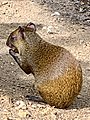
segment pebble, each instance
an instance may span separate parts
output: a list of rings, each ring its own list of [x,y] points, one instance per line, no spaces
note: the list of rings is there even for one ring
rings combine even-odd
[[[58,12],[54,12],[54,13],[50,15],[52,16],[60,16],[60,13]]]
[[[13,73],[14,73],[14,71],[10,71]]]
[[[90,68],[85,69],[88,71],[90,71]]]
[[[31,107],[35,109],[36,107],[37,109],[37,105],[32,104]]]
[[[86,9],[80,7],[79,12],[82,13],[86,12]]]
[[[9,63],[13,66],[14,66],[14,63],[13,62]]]
[[[62,21],[64,21],[64,18],[59,19]]]
[[[80,7],[79,12],[83,12],[83,8]]]
[[[45,26],[41,29],[46,30],[48,28]]]
[[[11,117],[8,117],[7,120],[16,120]]]
[[[78,95],[77,98],[80,99],[83,97],[80,95]]]
[[[25,110],[26,108],[26,104],[24,102],[20,100],[21,101],[17,101],[15,104],[16,108],[15,106],[15,109],[21,109]]]
[[[46,108],[46,106],[42,104],[37,104],[37,107],[40,108]]]
[[[52,26],[48,26],[47,31],[47,33],[52,34],[54,33],[53,27]]]
[[[3,68],[3,66],[0,67]]]
[[[84,43],[84,40],[80,40],[80,44]]]
[[[1,89],[0,89],[1,92],[3,90]]]
[[[29,111],[19,110],[18,112],[18,116],[21,118],[25,118],[27,116],[28,112]]]
[[[3,61],[2,57],[1,59],[0,57],[0,61]]]

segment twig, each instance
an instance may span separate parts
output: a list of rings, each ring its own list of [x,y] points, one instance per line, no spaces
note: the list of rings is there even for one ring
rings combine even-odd
[[[2,7],[4,5],[8,4],[8,2],[4,3],[1,3],[0,7]]]

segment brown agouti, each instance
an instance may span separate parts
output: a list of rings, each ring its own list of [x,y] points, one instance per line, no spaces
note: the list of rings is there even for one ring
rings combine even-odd
[[[19,26],[16,30],[11,33],[7,40],[6,45],[10,47],[9,53],[10,53],[19,65],[24,72],[28,74],[31,73],[33,74],[36,80],[36,82],[37,90],[45,102],[53,106],[60,108],[64,108],[68,107],[79,93],[81,89],[82,85],[82,72],[81,67],[77,60],[73,57],[71,53],[64,48],[59,46],[54,45],[43,40],[36,32],[36,26],[32,23],[30,23],[25,26]]]

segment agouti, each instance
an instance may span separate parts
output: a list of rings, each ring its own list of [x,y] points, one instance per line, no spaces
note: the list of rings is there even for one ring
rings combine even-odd
[[[28,74],[32,73],[34,76],[36,80],[36,82],[37,90],[45,102],[53,106],[60,108],[64,108],[68,107],[79,93],[81,89],[82,85],[82,72],[81,67],[79,63],[73,56],[69,51],[62,47],[54,45],[43,40],[36,32],[36,28],[35,24],[31,23],[30,23],[25,26],[19,26],[16,30],[11,33],[7,40],[6,45],[10,47],[9,53],[10,53],[19,65],[23,71],[27,74]]]

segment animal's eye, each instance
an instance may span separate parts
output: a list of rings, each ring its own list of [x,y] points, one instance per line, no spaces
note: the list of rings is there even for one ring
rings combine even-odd
[[[12,36],[11,39],[15,41],[16,39],[17,41],[17,37],[16,36]]]

